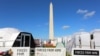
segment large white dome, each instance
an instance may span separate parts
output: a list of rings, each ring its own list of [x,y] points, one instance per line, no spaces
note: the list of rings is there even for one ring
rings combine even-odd
[[[13,34],[21,32],[17,29],[13,28],[0,28],[0,38],[2,38],[2,40],[10,40]]]

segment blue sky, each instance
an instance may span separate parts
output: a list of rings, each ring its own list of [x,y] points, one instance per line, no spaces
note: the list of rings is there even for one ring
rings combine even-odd
[[[35,38],[49,39],[48,38],[49,34],[48,30],[49,32],[49,24],[48,26],[49,20],[49,5],[51,1],[52,1],[54,10],[54,31],[55,31],[54,33],[55,37],[59,37],[69,35],[71,35],[76,32],[81,31],[85,31],[89,32],[95,29],[100,29],[100,0],[4,0],[0,0],[0,28],[10,27],[12,28],[16,28],[22,31],[24,31],[32,33]]]

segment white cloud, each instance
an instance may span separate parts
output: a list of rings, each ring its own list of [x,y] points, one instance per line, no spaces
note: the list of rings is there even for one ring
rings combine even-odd
[[[86,29],[81,29],[78,31],[84,31]]]
[[[92,17],[95,13],[95,11],[93,11],[86,13],[84,16],[84,18]]]
[[[77,13],[82,14],[89,12],[87,11],[89,10],[85,10],[79,9],[77,12]]]
[[[77,11],[78,14],[82,14],[84,18],[88,18],[94,16],[96,12],[97,11],[90,11],[89,13],[89,10],[85,10],[79,9]]]
[[[65,26],[62,27],[62,29],[66,29],[70,27],[70,26],[65,25]]]

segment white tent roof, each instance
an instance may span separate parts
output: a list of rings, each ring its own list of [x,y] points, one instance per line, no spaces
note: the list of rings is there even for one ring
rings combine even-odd
[[[0,28],[0,43],[2,46],[2,42],[5,41],[6,42],[5,45],[9,46],[13,46],[12,45],[14,42],[17,36],[19,35],[20,31],[18,29],[12,28]]]
[[[91,34],[100,32],[100,29],[95,29],[89,33],[91,33]]]

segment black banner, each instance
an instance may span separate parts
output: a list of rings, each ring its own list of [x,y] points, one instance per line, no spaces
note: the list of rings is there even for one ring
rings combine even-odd
[[[74,55],[99,55],[99,51],[97,50],[74,50]]]

